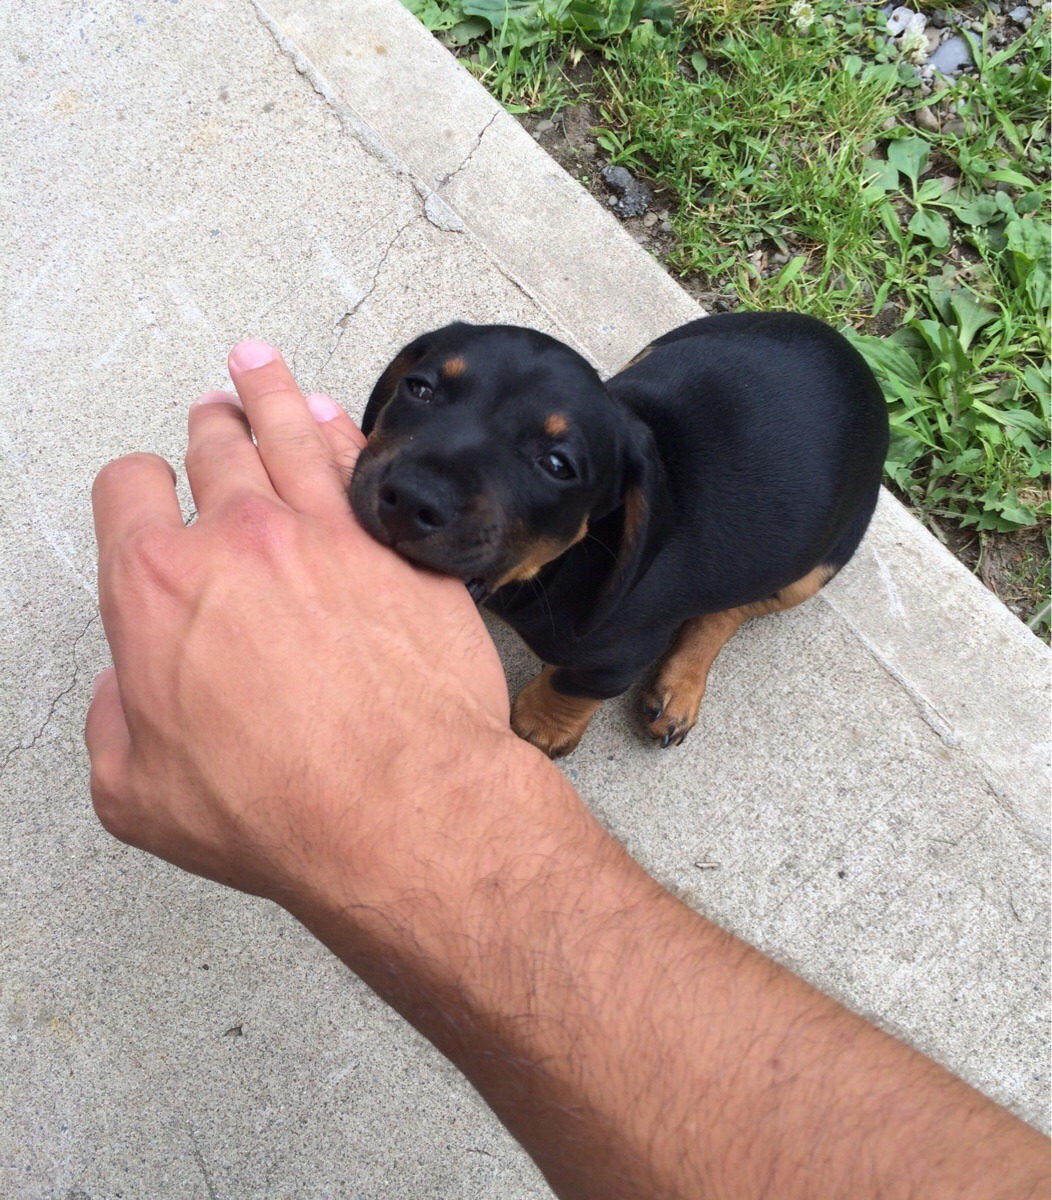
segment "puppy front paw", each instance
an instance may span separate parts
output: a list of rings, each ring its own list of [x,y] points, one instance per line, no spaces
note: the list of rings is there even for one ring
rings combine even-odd
[[[647,731],[664,748],[681,744],[695,725],[699,712],[701,696],[695,693],[689,694],[661,684],[660,678],[643,695],[643,707],[647,722]]]
[[[578,745],[593,715],[602,706],[602,701],[587,698],[566,696],[554,690],[550,681],[555,669],[548,666],[521,690],[512,707],[511,727],[518,736],[529,742],[553,759],[562,757],[572,752]]]

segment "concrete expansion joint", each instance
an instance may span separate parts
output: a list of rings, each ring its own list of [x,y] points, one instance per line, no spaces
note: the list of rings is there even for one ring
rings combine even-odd
[[[50,700],[47,714],[42,724],[32,735],[29,741],[23,741],[7,749],[0,763],[0,778],[2,778],[12,758],[17,754],[31,751],[46,733],[56,713],[58,706],[72,691],[78,682],[81,668],[77,658],[77,650],[93,625],[99,618],[99,614],[96,610],[88,619],[83,628],[74,641],[72,649],[73,671],[70,681],[57,695]]]
[[[894,664],[875,642],[864,633],[836,604],[830,596],[820,594],[820,598],[828,605],[835,615],[867,651],[877,665],[894,681],[911,702],[918,717],[951,753],[963,756],[977,773],[986,791],[1000,808],[1039,846],[1047,845],[1048,832],[1043,819],[1034,820],[1011,801],[1011,791],[990,763],[970,746],[967,737],[956,729],[953,724],[898,666]]]
[[[408,176],[403,163],[366,122],[348,105],[340,100],[316,66],[283,31],[278,22],[258,0],[251,0],[257,18],[273,39],[281,53],[288,58],[298,73],[303,76],[331,108],[343,131],[358,140],[366,150],[399,176]]]

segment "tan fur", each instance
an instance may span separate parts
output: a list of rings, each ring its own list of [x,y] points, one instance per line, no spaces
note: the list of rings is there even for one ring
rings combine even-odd
[[[569,425],[567,418],[562,413],[552,413],[545,419],[544,428],[547,435],[554,438],[561,436],[567,432]]]
[[[780,590],[768,599],[737,608],[688,620],[680,629],[672,648],[660,664],[656,678],[644,695],[644,707],[651,713],[658,712],[647,724],[651,735],[665,744],[679,744],[696,722],[707,682],[708,673],[721,649],[747,619],[792,608],[816,594],[835,572],[829,566],[820,566],[798,581]]]
[[[593,716],[603,704],[600,700],[565,696],[555,691],[550,682],[555,668],[546,666],[518,695],[512,708],[511,727],[518,736],[530,742],[552,758],[561,757],[575,749]]]
[[[459,378],[466,371],[466,363],[463,357],[456,356],[443,363],[440,369],[442,375],[449,379]]]
[[[630,549],[638,537],[646,516],[646,499],[641,488],[637,487],[628,488],[625,499],[625,512],[623,532],[623,538]]]
[[[526,581],[535,577],[543,566],[557,557],[586,536],[588,528],[588,517],[583,520],[577,533],[571,540],[564,542],[549,538],[541,538],[529,543],[518,563],[501,576],[494,586],[495,590],[511,582]]]

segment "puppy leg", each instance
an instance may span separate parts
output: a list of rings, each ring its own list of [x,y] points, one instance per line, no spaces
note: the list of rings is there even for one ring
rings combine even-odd
[[[594,715],[602,705],[604,700],[567,695],[555,690],[552,682],[556,669],[546,665],[539,674],[519,692],[512,709],[511,725],[516,735],[530,742],[552,758],[562,757],[575,749]]]
[[[709,671],[719,652],[744,621],[750,618],[792,608],[814,595],[836,572],[835,568],[823,564],[797,582],[781,589],[768,599],[737,608],[688,620],[680,629],[672,648],[659,665],[657,676],[644,695],[644,709],[648,718],[648,732],[664,747],[680,744],[695,724],[706,686]]]
[[[719,652],[748,616],[743,608],[689,619],[679,630],[672,648],[659,665],[657,676],[644,693],[643,704],[648,720],[648,732],[664,747],[681,744],[695,723],[706,686],[708,673]]]

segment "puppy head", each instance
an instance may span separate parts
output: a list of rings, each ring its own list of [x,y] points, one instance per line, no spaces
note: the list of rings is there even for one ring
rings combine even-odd
[[[412,561],[463,579],[478,600],[510,582],[529,579],[586,535],[589,524],[624,506],[625,513],[620,552],[604,591],[604,608],[635,573],[643,552],[649,513],[645,476],[655,454],[646,429],[609,395],[593,368],[575,351],[546,335],[530,329],[457,323],[418,338],[399,353],[374,387],[362,426],[370,441],[358,461],[350,493],[354,510],[367,532]]]

